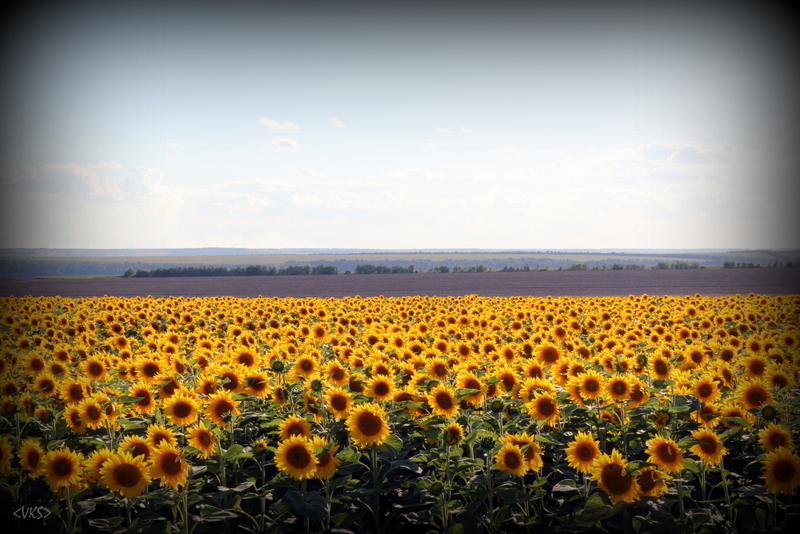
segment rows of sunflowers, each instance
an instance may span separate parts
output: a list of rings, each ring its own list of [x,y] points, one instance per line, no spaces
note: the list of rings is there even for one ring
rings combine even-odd
[[[623,298],[435,297],[313,299],[269,298],[0,298],[0,435],[1,518],[21,531],[112,532],[464,532],[749,532],[781,531],[799,516],[800,457],[796,453],[800,348],[800,296],[631,296]]]

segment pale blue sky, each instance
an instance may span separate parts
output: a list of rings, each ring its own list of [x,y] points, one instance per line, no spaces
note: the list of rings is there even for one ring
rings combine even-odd
[[[360,2],[79,2],[28,2],[3,17],[0,95],[2,118],[0,247],[156,248],[163,247],[552,248],[799,248],[797,197],[797,15],[776,2],[655,3],[651,2],[493,3],[463,2],[377,4]]]

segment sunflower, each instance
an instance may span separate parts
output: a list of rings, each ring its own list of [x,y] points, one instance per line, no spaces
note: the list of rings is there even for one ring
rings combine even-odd
[[[247,386],[244,392],[264,399],[269,398],[271,393],[269,385],[269,375],[264,371],[260,371],[256,372],[251,372],[247,378],[246,381]]]
[[[240,413],[237,407],[240,402],[233,399],[232,393],[226,390],[222,390],[209,396],[209,402],[204,413],[207,417],[220,426],[227,426],[228,422],[224,419],[230,414],[237,415]]]
[[[324,368],[323,375],[327,377],[329,382],[337,386],[343,386],[347,384],[348,380],[348,371],[346,366],[338,360],[335,359],[328,362]]]
[[[384,410],[380,405],[372,403],[364,403],[352,408],[346,422],[351,437],[360,447],[367,447],[371,445],[380,445],[390,436],[390,429],[386,419],[386,414]]]
[[[578,375],[570,380],[568,384],[577,386],[579,389],[579,393],[583,400],[587,400],[596,399],[602,397],[604,388],[604,378],[600,373],[592,369],[591,369],[583,373]]]
[[[611,399],[616,402],[620,402],[629,400],[631,396],[632,386],[631,382],[626,376],[616,375],[607,379],[605,386],[605,394]]]
[[[531,401],[526,404],[530,416],[544,424],[553,426],[559,417],[559,408],[554,395],[548,392],[537,392]]]
[[[101,400],[95,396],[91,396],[86,398],[78,404],[78,410],[81,420],[83,420],[88,428],[95,429],[99,428],[105,424],[106,420],[106,414]]]
[[[177,490],[181,486],[185,485],[189,472],[189,466],[183,458],[183,452],[176,445],[162,442],[162,444],[155,448],[151,459],[150,474],[151,477],[161,479],[161,486],[169,486]]]
[[[751,379],[741,381],[737,389],[739,402],[748,410],[759,408],[764,404],[773,403],[773,398],[770,390],[770,386],[765,380]]]
[[[136,398],[140,398],[140,400],[131,403],[131,409],[139,414],[151,413],[155,410],[156,402],[154,397],[148,385],[141,382],[135,384],[131,387],[129,395]]]
[[[559,350],[555,347],[551,345],[542,345],[536,349],[536,359],[544,366],[551,365],[557,363],[560,359],[562,355]]]
[[[542,449],[535,441],[534,437],[525,432],[518,433],[507,433],[498,440],[504,444],[510,444],[518,446],[523,454],[524,459],[529,470],[538,471],[543,465],[543,461],[541,455]]]
[[[81,378],[61,382],[60,393],[61,399],[67,404],[77,404],[83,400],[87,396],[91,393],[91,387],[88,380]]]
[[[103,380],[107,375],[107,370],[103,360],[100,357],[94,356],[89,358],[88,358],[81,363],[81,368],[87,378],[91,380]]]
[[[280,436],[279,439],[286,440],[294,436],[301,436],[307,438],[311,438],[311,431],[312,427],[310,422],[304,418],[292,415],[283,420],[279,425],[278,428]]]
[[[295,377],[308,377],[316,373],[319,366],[319,361],[314,357],[310,355],[302,355],[295,362],[292,369]]]
[[[713,466],[719,465],[727,451],[719,437],[711,430],[701,428],[692,432],[691,434],[693,438],[701,441],[701,443],[691,446],[689,450],[700,458],[705,464]]]
[[[146,441],[152,450],[166,443],[173,445],[177,445],[177,438],[174,431],[162,424],[152,424],[147,427]]]
[[[527,472],[529,468],[522,451],[518,445],[511,443],[505,443],[496,454],[494,458],[495,468],[520,477],[524,476]]]
[[[566,447],[566,457],[568,464],[579,472],[587,474],[591,473],[594,461],[600,457],[600,442],[592,439],[592,436],[587,432],[578,432],[574,440]]]
[[[460,443],[463,438],[464,434],[464,427],[457,422],[451,422],[445,427],[444,432],[444,436],[445,442],[451,445],[455,445]]]
[[[104,463],[100,470],[100,483],[108,489],[119,493],[126,498],[131,499],[143,493],[151,481],[145,461],[141,456],[136,456],[124,451],[111,455]]]
[[[782,424],[770,423],[761,430],[758,435],[761,446],[768,452],[774,452],[780,447],[784,447],[794,451],[794,445],[792,436],[790,430]]]
[[[709,377],[703,377],[694,384],[694,393],[698,400],[704,403],[713,403],[719,396],[720,392],[716,382]]]
[[[339,448],[338,444],[332,444],[325,438],[321,436],[313,436],[311,439],[311,445],[315,452],[320,448],[324,449],[317,457],[317,463],[314,477],[320,479],[330,479],[335,473],[341,461],[335,455]]]
[[[41,399],[46,399],[55,396],[58,392],[55,376],[47,371],[42,373],[38,374],[33,384],[33,389]]]
[[[452,417],[459,411],[459,407],[455,391],[450,387],[442,383],[440,383],[431,390],[427,397],[427,401],[431,409],[432,413],[442,415],[446,417]]]
[[[188,434],[188,444],[202,452],[197,456],[205,459],[210,457],[213,453],[216,445],[216,440],[212,431],[202,420],[199,424],[189,429]]]
[[[591,478],[596,481],[599,487],[609,495],[612,504],[622,501],[632,503],[639,497],[641,490],[636,480],[627,473],[627,462],[621,455],[617,449],[613,449],[611,455],[605,454],[600,455],[594,463],[591,473]]]
[[[782,492],[791,495],[795,493],[797,487],[800,482],[800,457],[790,449],[786,447],[778,447],[778,448],[766,454],[766,459],[762,461],[764,473],[762,474],[767,490],[774,492]]]
[[[668,473],[680,473],[684,467],[684,459],[681,451],[675,442],[670,438],[665,438],[661,435],[646,441],[647,448],[646,452],[649,456],[647,460],[649,462],[655,464]]]
[[[63,412],[62,417],[68,426],[75,434],[80,435],[85,434],[87,427],[87,423],[81,416],[79,405],[73,404],[67,406]]]
[[[0,476],[3,476],[11,470],[11,462],[13,454],[12,446],[8,436],[0,436]]]
[[[652,467],[646,467],[639,470],[636,481],[641,491],[641,496],[653,497],[657,497],[667,492],[668,488],[666,481],[670,476]]]
[[[372,397],[379,402],[383,402],[393,399],[396,389],[393,380],[389,377],[379,374],[374,376],[367,382],[365,392],[367,395]]]
[[[133,364],[136,375],[141,381],[149,385],[153,385],[161,382],[167,366],[160,357],[154,356],[137,356]]]
[[[456,375],[456,387],[459,389],[476,389],[476,392],[465,396],[463,400],[476,407],[480,406],[486,394],[486,387],[478,376],[473,371],[461,370]]]
[[[134,456],[141,456],[145,462],[150,458],[151,452],[151,446],[145,439],[140,436],[134,435],[129,435],[120,442],[118,446],[118,451],[128,452]]]
[[[40,470],[45,452],[41,446],[39,440],[34,438],[28,438],[22,441],[17,455],[20,460],[20,464],[23,470],[29,471],[28,477],[32,478],[37,478],[40,474]],[[6,450],[0,450],[0,464],[6,461]],[[7,441],[5,436],[0,439],[0,449],[4,447]],[[10,462],[10,449],[7,455]],[[0,467],[0,475],[4,469]]]
[[[83,461],[84,476],[87,482],[98,482],[100,478],[100,470],[107,459],[111,457],[114,453],[112,450],[106,447],[102,447],[91,452],[87,458]]]
[[[655,379],[662,380],[666,380],[670,378],[670,373],[672,369],[672,363],[663,355],[658,355],[649,361],[648,364],[651,376]]]
[[[326,390],[324,394],[324,398],[327,406],[336,417],[343,418],[347,417],[352,401],[352,397],[350,393],[341,387],[333,387]]]
[[[278,468],[293,478],[299,480],[313,477],[315,472],[318,461],[314,453],[314,448],[309,440],[305,437],[297,435],[280,442],[275,453],[275,463]]]
[[[51,451],[46,454],[42,460],[41,471],[51,489],[55,491],[59,488],[65,488],[82,483],[82,472],[81,465],[83,461],[83,456],[80,452],[75,452],[66,447],[62,447]]]
[[[163,406],[164,414],[172,425],[191,425],[196,421],[200,414],[200,404],[199,400],[194,393],[186,392],[180,392],[170,397],[163,402]]]

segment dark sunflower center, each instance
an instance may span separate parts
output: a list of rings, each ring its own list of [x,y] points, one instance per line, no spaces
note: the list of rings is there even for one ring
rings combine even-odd
[[[188,417],[192,412],[192,406],[187,402],[181,401],[174,404],[173,412],[176,417],[183,418]]]
[[[584,461],[588,461],[594,458],[594,449],[587,445],[581,445],[577,450],[577,455],[580,460]]]
[[[98,363],[94,362],[89,366],[88,371],[89,369],[89,374],[93,376],[97,376],[101,375],[103,371],[103,366]]]
[[[305,469],[311,461],[311,456],[305,447],[301,445],[292,446],[286,453],[287,463],[296,469]]]
[[[180,473],[182,467],[181,460],[179,456],[173,453],[169,453],[163,457],[161,463],[161,467],[164,472],[168,475],[172,476],[176,475]]]
[[[504,458],[504,462],[506,466],[510,469],[517,469],[522,463],[522,459],[520,455],[514,451],[510,451],[505,454]]]
[[[374,388],[374,391],[377,396],[384,396],[388,394],[389,392],[389,386],[387,383],[383,382],[377,382]]]
[[[711,386],[707,384],[702,384],[698,389],[698,393],[700,397],[704,398],[709,397],[712,393],[713,391]]]
[[[339,411],[343,411],[346,407],[347,403],[345,397],[342,395],[335,395],[330,398],[331,405],[335,410]]]
[[[597,381],[593,379],[590,379],[584,382],[584,388],[588,391],[593,393],[599,390],[600,385]]]
[[[637,481],[643,493],[647,493],[654,489],[656,485],[656,479],[654,471],[644,471],[638,476]]]
[[[360,432],[366,436],[373,436],[379,433],[382,428],[382,422],[381,418],[374,414],[370,413],[362,413],[357,420],[357,427]]]
[[[445,410],[449,410],[453,408],[454,404],[452,397],[446,392],[438,392],[435,398],[436,403],[441,409]]]
[[[601,479],[611,495],[623,495],[629,491],[634,481],[618,464],[609,464],[602,469],[601,475]]]
[[[759,388],[751,388],[747,393],[747,399],[750,404],[757,407],[763,404],[766,400],[766,393],[763,389]]]
[[[205,447],[210,445],[212,443],[212,439],[210,434],[206,432],[202,432],[204,433],[200,433],[197,437],[197,441],[202,445]]]
[[[613,383],[612,388],[613,392],[618,395],[625,394],[627,391],[627,387],[625,383],[623,382],[618,381]]]
[[[783,435],[779,433],[773,433],[769,438],[770,444],[775,448],[786,445],[786,441]]]
[[[668,370],[667,366],[665,362],[659,360],[655,363],[654,368],[657,374],[661,375],[665,375],[666,374]]]
[[[709,439],[704,441],[700,444],[700,448],[707,454],[714,454],[717,450],[717,445],[715,441]]]
[[[57,476],[62,477],[69,476],[72,472],[72,463],[68,459],[60,458],[56,460],[53,466],[53,471]]]
[[[233,407],[232,404],[227,401],[222,401],[217,404],[215,408],[215,412],[217,416],[221,417],[232,411]]]
[[[537,408],[540,414],[544,416],[552,416],[555,412],[555,405],[550,398],[544,397],[546,398],[540,398],[537,403]]]
[[[782,459],[774,463],[773,475],[776,480],[783,483],[792,481],[795,476],[795,466],[790,460]]]
[[[144,375],[151,378],[156,376],[160,370],[158,365],[154,363],[147,363],[142,367],[142,371]]]
[[[657,453],[658,457],[665,462],[673,462],[676,458],[675,452],[672,447],[668,444],[664,444],[658,448]]]
[[[121,464],[114,469],[113,474],[114,481],[120,486],[127,488],[131,488],[138,484],[142,477],[142,474],[137,466],[130,464]]]
[[[96,420],[100,418],[101,414],[101,411],[95,406],[89,406],[86,411],[87,416],[92,420]]]

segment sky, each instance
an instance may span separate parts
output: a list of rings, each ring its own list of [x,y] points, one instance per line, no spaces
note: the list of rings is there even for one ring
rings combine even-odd
[[[773,1],[610,2],[378,2],[130,1],[114,2],[30,0],[3,4],[0,31],[0,248],[168,248],[185,247],[447,249],[800,248],[800,164],[796,147],[800,146],[800,19],[789,3]]]

